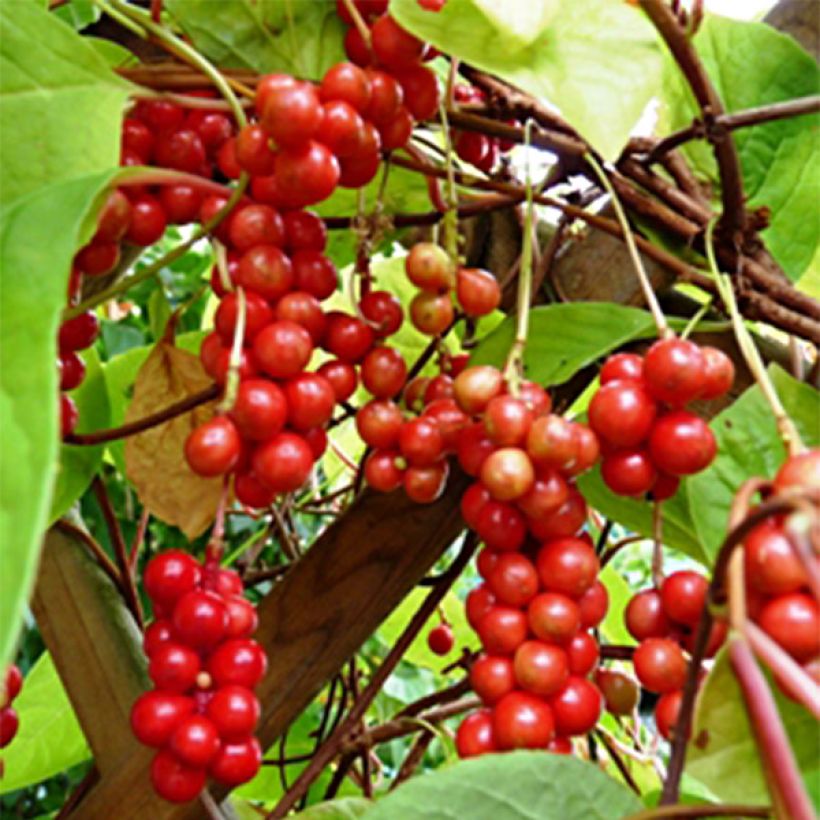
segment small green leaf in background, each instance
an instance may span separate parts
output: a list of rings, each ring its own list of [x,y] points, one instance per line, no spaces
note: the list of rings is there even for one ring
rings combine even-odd
[[[607,0],[578,0],[560,5],[560,14],[554,14],[556,1],[508,0],[503,3],[491,3],[486,0],[449,0],[441,11],[433,15],[422,8],[416,0],[392,0],[390,10],[401,25],[438,48],[557,106],[567,121],[610,161],[619,155],[641,115],[660,86],[662,54],[654,29],[639,11],[622,2]]]
[[[739,686],[732,670],[727,651],[723,650],[719,655],[696,704],[695,720],[692,736],[697,741],[689,745],[685,772],[700,782],[722,801],[769,805],[770,801],[761,767],[757,742],[753,736]],[[816,808],[820,807],[820,764],[817,753],[818,745],[817,722],[806,709],[782,695],[777,687],[772,685],[772,691],[799,767]],[[704,743],[696,742],[703,737]]]
[[[346,797],[339,799],[318,803],[295,815],[302,820],[355,820],[363,816],[372,806],[372,801],[361,797]]]
[[[60,312],[64,306],[71,261],[75,251],[93,233],[93,216],[102,202],[101,192],[116,178],[117,171],[51,185],[9,205],[0,214],[0,452],[0,594],[0,668],[9,660],[33,581],[40,539],[46,526],[57,465],[59,426],[57,405],[56,338]]]
[[[729,509],[734,495],[745,480],[754,476],[772,478],[785,459],[786,453],[777,431],[776,423],[759,387],[755,385],[748,389],[731,405],[712,420],[710,426],[716,436],[718,448],[716,459],[705,471],[688,479],[685,488],[697,536],[711,564],[727,532]],[[795,422],[806,446],[820,445],[820,394],[812,387],[794,379],[775,364],[768,369],[774,385],[787,412]]]
[[[606,587],[609,598],[609,606],[605,617],[601,624],[600,629],[607,642],[613,644],[631,644],[633,640],[626,629],[623,619],[623,613],[626,606],[633,594],[632,590],[621,575],[609,563],[599,575],[599,579]]]
[[[0,794],[20,789],[62,772],[90,757],[90,751],[49,653],[44,653],[27,674],[20,694],[13,705],[20,718],[18,734],[12,742],[3,752],[5,771],[0,783]]]
[[[67,24],[35,3],[0,3],[0,24],[4,33],[0,40],[0,154],[3,158],[1,183],[4,202],[9,202],[43,185],[116,167],[119,161],[122,111],[131,86],[115,74],[98,52]]]
[[[567,820],[572,817],[587,820],[612,820],[624,817],[641,810],[641,804],[632,792],[605,774],[596,765],[570,757],[539,751],[517,751],[498,755],[489,755],[461,761],[453,766],[412,779],[378,802],[364,817],[368,820],[516,820]]]
[[[195,47],[216,64],[225,67],[250,69],[261,73],[282,72],[308,79],[319,79],[328,67],[346,59],[342,47],[344,27],[332,2],[295,0],[221,0],[217,4],[210,0],[166,0],[165,7],[192,40]]]
[[[819,115],[788,118],[737,130],[732,133],[739,152],[745,190],[750,208],[765,206],[771,209],[771,225],[763,234],[767,246],[792,280],[798,279],[811,262],[820,239],[820,223],[815,212],[820,193],[820,165],[817,161]],[[816,94],[820,89],[820,70],[814,60],[790,37],[762,23],[735,20],[708,14],[693,42],[727,111],[732,112]],[[684,127],[701,114],[676,66],[669,63],[665,91],[669,131]],[[718,180],[717,169],[710,144],[694,141],[683,148],[702,173],[713,183]]]
[[[105,446],[77,446],[63,445],[61,453],[50,517],[50,523],[62,516],[83,493],[100,467]],[[82,354],[86,367],[86,374],[81,386],[67,394],[76,402],[79,415],[77,432],[82,433],[107,428],[110,423],[110,411],[104,373],[95,350],[90,348]]]
[[[654,333],[654,325],[650,313],[640,309],[600,302],[579,302],[536,307],[531,310],[528,342],[525,352],[525,364],[527,377],[543,385],[557,385],[566,381],[582,368],[630,341]],[[486,364],[503,365],[515,336],[515,318],[508,318],[483,340],[471,354],[471,364]]]

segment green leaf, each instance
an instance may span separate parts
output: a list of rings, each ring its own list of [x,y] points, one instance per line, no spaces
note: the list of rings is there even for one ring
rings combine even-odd
[[[360,797],[347,797],[318,803],[295,815],[302,820],[354,820],[364,815],[373,804],[371,800]]]
[[[50,523],[61,517],[83,493],[100,466],[105,446],[73,446],[63,445],[49,521]],[[107,427],[110,422],[110,411],[104,373],[95,350],[91,349],[82,354],[86,365],[86,375],[80,387],[70,393],[77,406],[79,417],[77,432],[89,432]]]
[[[528,342],[525,355],[527,377],[544,385],[556,385],[565,382],[579,370],[602,356],[632,340],[651,334],[655,328],[649,312],[635,308],[600,302],[578,302],[537,307],[531,310]],[[471,364],[488,364],[501,365],[507,356],[515,335],[515,319],[508,318],[483,340],[471,355]]]
[[[462,820],[567,820],[571,818],[610,820],[627,816],[643,808],[634,794],[592,764],[574,758],[537,751],[518,751],[499,755],[489,755],[462,761],[449,768],[412,779],[378,802],[364,817],[368,820]]]
[[[740,690],[725,649],[719,655],[698,699],[692,736],[695,740],[689,747],[685,772],[700,782],[722,801],[749,804],[770,804],[756,743],[750,726]],[[773,685],[772,690],[783,725],[786,730],[799,767],[816,807],[820,806],[820,766],[817,755],[817,722],[805,708],[788,699]]]
[[[345,59],[342,42],[345,26],[339,18],[333,3],[326,0],[303,2],[296,0],[222,0],[218,4],[208,0],[166,0],[165,6],[200,51],[219,66],[249,69],[260,72],[285,72],[307,79],[319,79],[328,67]]]
[[[49,653],[44,653],[27,674],[20,694],[13,705],[20,718],[19,731],[12,743],[2,752],[6,771],[0,782],[0,794],[17,790],[51,777],[87,759],[91,754]]]
[[[93,0],[68,0],[55,8],[51,13],[63,20],[75,29],[80,30],[100,19],[101,13],[100,9],[94,4]]]
[[[0,211],[0,451],[3,455],[0,465],[0,538],[2,561],[0,571],[0,667],[9,659],[33,580],[40,538],[47,523],[57,463],[59,423],[57,406],[56,339],[60,312],[64,305],[71,260],[77,247],[90,238],[97,209],[103,204],[100,193],[116,174],[108,173],[65,182],[37,191]]]
[[[786,453],[777,431],[776,423],[759,387],[755,385],[746,390],[734,403],[713,419],[710,425],[717,440],[719,454],[707,470],[687,480],[685,488],[697,536],[711,564],[727,532],[729,509],[734,495],[745,480],[752,476],[772,477],[786,458]],[[806,445],[813,446],[820,444],[820,394],[809,385],[797,381],[777,366],[773,365],[768,369],[774,385],[787,412],[795,422]]]
[[[599,468],[579,477],[577,484],[589,505],[605,516],[614,520],[634,532],[651,539],[653,533],[652,518],[652,506],[643,501],[615,495],[604,485]],[[665,544],[686,553],[702,563],[709,564],[708,557],[698,539],[685,489],[688,480],[684,480],[677,494],[671,499],[663,503],[663,540]]]
[[[97,50],[58,18],[32,3],[2,3],[0,7],[0,25],[4,34],[0,39],[0,154],[3,158],[1,184],[4,201],[9,202],[40,186],[117,167],[119,159],[122,110],[131,86],[112,72]]]
[[[750,208],[765,206],[771,209],[771,225],[763,234],[766,244],[791,278],[796,280],[808,267],[820,239],[820,222],[811,216],[820,195],[820,166],[817,161],[817,133],[820,115],[789,118],[733,131],[740,158],[745,191]],[[727,111],[731,112],[816,94],[820,85],[820,70],[812,58],[791,38],[762,23],[742,21],[708,15],[693,42]],[[666,92],[670,130],[685,127],[700,113],[676,66],[670,64]],[[717,183],[718,175],[711,147],[705,142],[686,145],[685,150],[712,183]]]
[[[609,598],[609,604],[606,616],[601,624],[600,628],[608,643],[617,644],[631,644],[633,640],[626,628],[623,619],[623,612],[633,593],[629,586],[621,575],[609,563],[599,575],[599,580],[603,583],[607,590]]]
[[[539,98],[545,98],[560,109],[565,118],[607,159],[616,159],[647,104],[660,87],[662,57],[654,29],[638,10],[610,0],[581,0],[560,4],[560,13],[552,16],[559,4],[553,0],[508,0],[504,3],[493,3],[488,0],[449,0],[440,12],[433,14],[421,8],[417,0],[391,0],[390,12],[404,27],[446,53],[508,81]]]

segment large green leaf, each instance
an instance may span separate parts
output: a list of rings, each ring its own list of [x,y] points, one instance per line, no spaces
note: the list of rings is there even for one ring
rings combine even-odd
[[[104,449],[102,445],[96,447],[63,445],[49,521],[57,520],[81,496],[98,470],[102,460]],[[86,365],[86,375],[80,387],[70,393],[77,406],[79,414],[77,432],[89,432],[107,427],[110,422],[110,410],[104,374],[95,351],[91,349],[82,354]]]
[[[120,147],[120,123],[123,108],[131,86],[114,74],[95,48],[84,40],[68,25],[35,3],[0,3],[0,154],[3,158],[1,184],[4,202],[9,202],[40,186],[118,166]]]
[[[537,751],[517,751],[500,755],[489,755],[462,761],[451,767],[412,779],[376,804],[364,817],[368,820],[463,820],[567,820],[571,818],[610,820],[627,816],[640,810],[642,806],[634,794],[592,764],[574,758]]]
[[[740,157],[744,184],[750,207],[766,206],[771,209],[771,225],[763,234],[769,248],[792,279],[797,279],[809,265],[820,238],[820,223],[815,214],[816,203],[820,197],[820,165],[817,161],[817,137],[820,118],[816,115],[786,119],[736,130],[734,134]],[[816,94],[820,87],[820,70],[812,58],[791,38],[762,23],[740,21],[709,15],[693,41],[709,75],[729,112]],[[668,126],[675,129],[688,125],[700,112],[675,66],[671,66],[666,86]],[[702,142],[689,144],[686,149],[701,171],[714,183],[719,178],[710,145]]]
[[[9,658],[33,579],[39,541],[47,522],[57,462],[59,425],[57,408],[56,335],[74,250],[91,236],[95,214],[102,201],[101,192],[114,176],[110,173],[68,181],[39,190],[0,211],[0,464],[0,652],[1,667]]]
[[[544,306],[531,309],[528,340],[525,356],[527,377],[543,385],[554,385],[564,383],[579,370],[611,351],[634,339],[650,335],[655,331],[650,313],[639,309],[599,302],[579,302]],[[507,356],[515,335],[515,318],[508,318],[483,340],[471,355],[471,363],[501,365]]]
[[[23,788],[66,770],[89,757],[90,752],[79,724],[49,654],[44,653],[26,676],[23,688],[13,706],[21,717],[18,735],[3,752],[5,771],[0,783],[0,794]]]
[[[637,9],[609,0],[575,0],[571,3],[559,3],[554,0],[508,0],[504,3],[492,3],[487,0],[450,0],[436,15],[424,10],[416,0],[392,0],[390,11],[403,26],[443,51],[509,81],[524,90],[557,106],[566,119],[609,160],[617,157],[646,106],[660,86],[662,59],[654,29]]]
[[[772,477],[785,459],[786,453],[777,431],[776,423],[760,389],[755,385],[746,391],[729,407],[713,419],[710,425],[717,439],[718,453],[714,462],[707,470],[687,480],[685,488],[696,533],[711,564],[727,532],[729,508],[736,491],[747,478],[755,476]],[[769,372],[784,406],[797,425],[805,444],[812,446],[820,445],[820,394],[810,386],[797,381],[773,364]]]
[[[371,801],[365,798],[357,797],[347,797],[318,803],[309,807],[297,815],[302,820],[355,820],[365,814],[372,805]]]
[[[337,15],[334,4],[325,0],[302,1],[296,0],[222,0],[218,3],[208,0],[166,0],[165,6],[202,53],[220,66],[251,69],[260,72],[284,72],[305,78],[318,79],[329,66],[345,59],[341,43],[345,27]]]
[[[696,741],[690,745],[687,758],[686,773],[700,782],[722,801],[749,804],[769,804],[769,799],[761,767],[757,745],[749,724],[739,685],[732,670],[727,651],[723,649],[697,701],[693,734]],[[778,709],[797,761],[816,806],[820,805],[820,765],[817,754],[817,722],[807,710],[782,695],[776,686],[771,686]]]

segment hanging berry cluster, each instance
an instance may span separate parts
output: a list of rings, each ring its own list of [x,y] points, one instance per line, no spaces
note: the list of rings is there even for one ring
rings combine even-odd
[[[155,618],[144,634],[144,650],[149,660],[148,672],[155,688],[141,695],[132,707],[131,726],[137,740],[158,750],[151,764],[151,781],[158,795],[172,802],[186,802],[198,796],[208,776],[230,788],[252,779],[260,768],[262,751],[254,735],[261,709],[253,690],[267,671],[267,658],[261,646],[250,638],[258,623],[254,606],[242,597],[244,585],[237,574],[208,561],[203,566],[185,552],[173,550],[156,555],[147,565],[144,576],[145,589],[153,605]]]
[[[670,731],[676,724],[682,698],[682,690],[686,678],[688,662],[685,652],[690,653],[694,650],[695,632],[705,604],[708,587],[708,580],[697,572],[683,570],[672,573],[664,579],[659,589],[646,589],[634,595],[625,609],[624,618],[627,629],[639,644],[633,656],[635,674],[644,688],[661,696],[655,705],[655,720],[658,731],[665,739],[670,739]],[[725,640],[727,629],[725,622],[714,622],[706,647],[705,658],[713,657]]]
[[[12,704],[22,689],[23,677],[18,666],[11,664],[7,670],[0,692],[0,749],[4,748],[10,744],[16,735],[19,727],[19,720],[18,715]]]
[[[817,600],[820,561],[815,553],[801,556],[800,549],[788,531],[786,515],[773,515],[760,522],[743,541],[747,615],[801,666],[813,681],[820,681],[820,613]],[[820,450],[811,450],[792,457],[783,464],[774,479],[772,487],[775,494],[787,494],[796,490],[820,492]],[[792,694],[783,680],[776,680],[786,694]]]
[[[717,398],[728,391],[734,379],[734,368],[730,359],[717,348],[699,346],[691,341],[672,337],[654,342],[644,357],[630,353],[619,353],[608,358],[600,373],[601,386],[591,400],[588,412],[589,424],[601,441],[603,452],[601,471],[603,480],[614,493],[626,496],[643,496],[649,492],[654,500],[663,500],[675,495],[681,477],[699,472],[709,466],[716,454],[716,440],[704,419],[682,408],[691,401]]]

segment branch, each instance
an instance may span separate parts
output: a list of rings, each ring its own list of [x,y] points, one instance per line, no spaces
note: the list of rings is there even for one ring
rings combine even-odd
[[[722,102],[713,86],[695,49],[671,11],[662,0],[641,0],[640,4],[660,33],[687,80],[702,111],[704,121],[711,124],[714,119],[725,113]],[[729,237],[733,239],[745,229],[744,193],[738,153],[730,131],[713,134],[707,131],[713,146],[720,173],[723,210],[722,221]]]
[[[120,426],[85,434],[73,434],[63,439],[66,444],[86,446],[92,446],[115,440],[132,436],[163,423],[187,412],[218,397],[221,392],[221,386],[214,384],[199,392],[191,395],[148,416]]]
[[[674,820],[681,818],[698,818],[725,817],[738,818],[742,817],[753,818],[768,818],[772,816],[772,811],[771,807],[739,804],[714,804],[707,803],[696,805],[685,805],[663,806],[644,810],[629,816],[626,820],[654,820],[662,818],[670,818]]]

